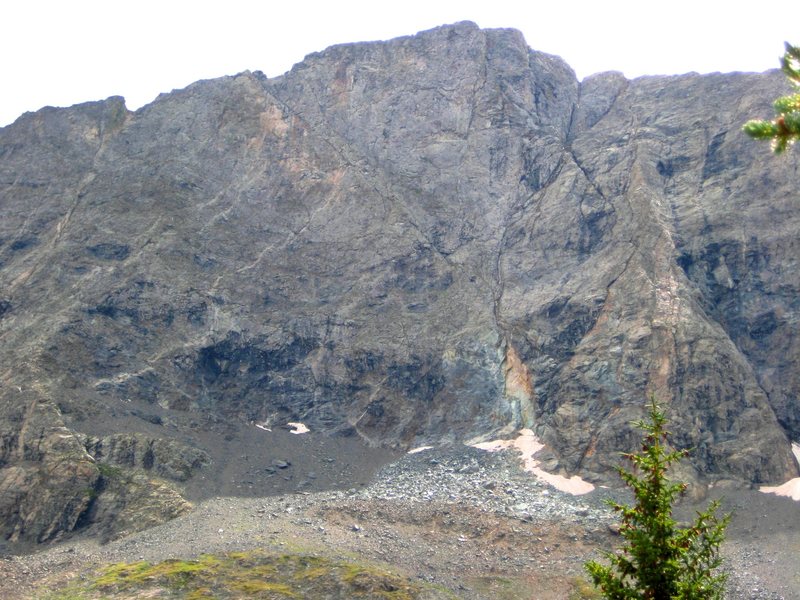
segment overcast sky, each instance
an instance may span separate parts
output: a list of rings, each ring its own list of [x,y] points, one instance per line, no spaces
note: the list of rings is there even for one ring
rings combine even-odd
[[[668,2],[580,0],[457,1],[417,0],[390,2],[351,0],[306,1],[298,0],[227,0],[220,2],[169,0],[137,0],[125,3],[112,0],[2,0],[0,12],[0,126],[8,124],[24,112],[48,105],[61,106],[123,94],[131,110],[151,101],[160,93],[184,87],[194,81],[248,70],[261,70],[270,77],[282,74],[306,55],[337,43],[387,39],[462,20],[472,20],[483,28],[512,27],[521,30],[531,48],[562,56],[582,78],[598,71],[619,70],[629,77],[651,74],[726,71],[761,71],[777,67],[784,41],[800,42],[800,1],[672,0]]]

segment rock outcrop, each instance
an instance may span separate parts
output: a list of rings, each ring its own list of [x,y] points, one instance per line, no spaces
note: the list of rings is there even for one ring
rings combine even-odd
[[[94,491],[94,496],[75,527],[89,530],[104,543],[163,523],[190,511],[192,506],[171,483],[163,479],[153,477],[146,471],[139,469],[126,469],[105,465],[101,465],[100,470],[101,476]]]
[[[642,416],[648,393],[667,404],[677,445],[691,447],[695,476],[772,483],[799,474],[788,440],[800,439],[798,301],[800,282],[800,206],[794,154],[778,161],[738,132],[745,119],[763,114],[785,87],[780,73],[648,77],[630,81],[609,72],[579,81],[562,59],[531,50],[518,32],[459,23],[387,42],[337,46],[307,57],[287,74],[270,79],[257,72],[198,82],[130,113],[121,98],[26,114],[0,132],[0,315],[3,453],[0,474],[3,515],[30,510],[28,500],[14,496],[23,479],[33,495],[59,492],[59,499],[26,535],[38,541],[75,525],[97,476],[77,442],[69,463],[73,488],[35,475],[61,452],[57,444],[32,457],[22,431],[64,432],[59,441],[138,430],[159,447],[183,432],[235,422],[303,421],[313,429],[399,447],[485,438],[529,426],[548,444],[551,466],[601,481],[638,437],[629,422]]]
[[[74,433],[63,426],[52,403],[37,395],[35,391],[15,391],[14,402],[4,402],[0,486],[0,509],[3,538],[14,542],[46,542],[58,539],[64,532],[73,529],[89,506],[99,473],[92,459],[87,453]]]
[[[210,458],[206,452],[171,439],[151,439],[142,434],[131,434],[119,433],[100,438],[89,438],[84,441],[84,447],[97,461],[116,467],[148,471],[160,477],[176,481],[185,481],[192,477],[197,471],[210,462]]]

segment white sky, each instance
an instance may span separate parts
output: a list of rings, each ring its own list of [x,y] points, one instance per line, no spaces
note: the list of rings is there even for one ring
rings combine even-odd
[[[796,0],[764,1],[671,0],[662,2],[617,0],[481,0],[411,0],[388,2],[377,0],[225,0],[220,2],[172,0],[136,0],[124,3],[113,0],[2,0],[0,7],[0,127],[11,122],[22,113],[47,105],[62,106],[119,95],[125,96],[128,108],[135,109],[153,100],[159,93],[181,88],[195,81],[248,70],[261,70],[270,77],[282,74],[306,55],[337,43],[393,38],[455,21],[470,20],[485,28],[512,27],[522,31],[530,47],[563,57],[581,78],[598,71],[619,70],[627,76],[716,71],[761,71],[777,67],[784,41],[800,42],[800,3]]]

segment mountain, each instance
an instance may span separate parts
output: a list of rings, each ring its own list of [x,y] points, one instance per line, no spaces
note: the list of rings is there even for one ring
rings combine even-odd
[[[7,540],[42,542],[122,510],[131,498],[156,499],[165,519],[186,510],[181,484],[221,460],[217,440],[234,441],[241,431],[301,421],[314,431],[399,449],[496,437],[530,426],[548,447],[542,456],[548,468],[610,482],[619,451],[634,447],[639,436],[631,421],[642,417],[650,393],[666,404],[676,445],[692,449],[689,477],[698,481],[779,482],[799,474],[789,440],[800,440],[800,301],[800,202],[795,155],[777,160],[739,132],[744,120],[764,114],[785,85],[781,73],[626,78],[614,72],[579,80],[563,60],[531,49],[517,30],[484,30],[465,22],[385,42],[342,45],[309,56],[282,77],[268,78],[257,71],[196,83],[130,113],[119,96],[63,109],[43,108],[0,130],[0,521]],[[134,474],[113,489],[114,469]]]

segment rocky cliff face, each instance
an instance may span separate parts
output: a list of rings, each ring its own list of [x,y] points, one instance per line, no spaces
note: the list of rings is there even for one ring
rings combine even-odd
[[[482,438],[529,426],[548,444],[551,467],[601,480],[637,438],[629,422],[642,416],[646,394],[653,393],[667,404],[677,444],[692,448],[695,475],[766,483],[798,475],[788,439],[799,439],[800,198],[795,155],[778,160],[738,133],[745,119],[762,114],[784,86],[781,74],[626,78],[603,73],[580,82],[561,59],[530,50],[519,33],[462,23],[387,42],[338,46],[308,57],[283,76],[271,80],[256,72],[192,84],[132,113],[121,98],[28,114],[0,131],[0,375],[3,419],[0,482],[3,534],[38,540],[74,526],[97,486],[100,437],[110,449],[114,432],[138,430],[158,449],[189,430],[224,428],[230,423],[302,421],[314,429],[399,447]],[[34,499],[57,488],[61,495],[46,518],[28,517]],[[61,475],[77,486],[74,493],[44,474],[55,457],[67,457]]]

